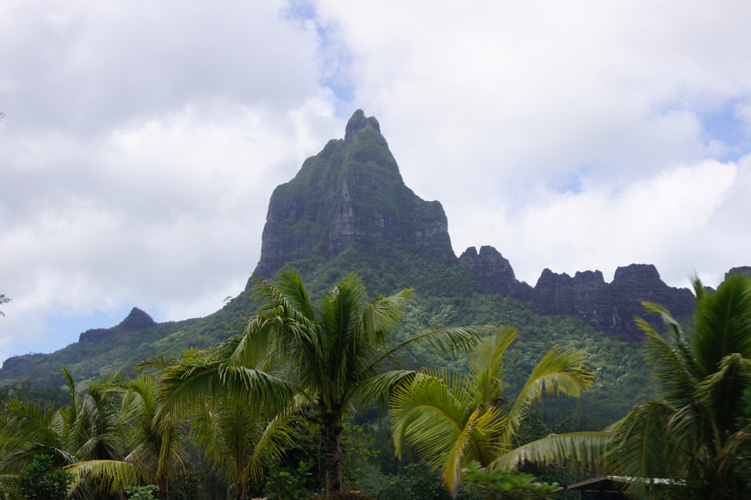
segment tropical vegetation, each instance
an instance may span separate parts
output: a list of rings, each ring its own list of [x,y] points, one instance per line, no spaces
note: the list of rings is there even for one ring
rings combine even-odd
[[[344,415],[358,408],[363,409],[378,403],[384,404],[390,390],[414,372],[393,367],[396,355],[408,345],[424,341],[446,353],[454,354],[473,345],[479,339],[480,331],[473,327],[440,328],[413,336],[394,345],[389,344],[389,335],[401,322],[404,308],[411,295],[410,289],[387,297],[380,296],[368,301],[363,279],[353,273],[344,277],[314,305],[299,273],[293,270],[282,271],[275,282],[259,280],[255,289],[264,304],[249,321],[244,333],[204,353],[187,358],[167,370],[165,378],[165,405],[181,407],[207,394],[215,396],[228,393],[247,398],[259,407],[271,409],[282,415],[298,410],[319,434],[324,452],[325,486],[330,495],[342,489],[341,461],[342,457],[341,435]]]
[[[68,490],[69,484],[73,482],[73,474],[65,470],[56,468],[52,457],[47,455],[36,455],[30,464],[26,465],[23,470],[18,476],[18,482],[19,488],[25,498],[31,500],[63,500],[68,497]]]
[[[515,329],[507,327],[500,329],[487,341],[475,347],[470,358],[470,375],[461,375],[447,370],[425,369],[394,391],[389,412],[396,450],[400,453],[405,442],[415,446],[418,452],[436,468],[442,469],[442,479],[454,496],[458,495],[459,485],[467,467],[475,461],[483,468],[515,448],[514,440],[532,403],[544,394],[564,394],[576,397],[593,386],[594,376],[584,367],[582,355],[575,351],[551,350],[537,364],[515,399],[508,402],[503,378],[505,353],[518,334]]]
[[[55,488],[54,494],[90,500],[121,498],[124,492],[170,500],[269,497],[374,498],[378,500],[446,499],[451,494],[460,498],[543,498],[559,494],[555,483],[570,484],[575,476],[557,463],[579,465],[630,478],[633,494],[671,498],[742,498],[751,485],[751,278],[732,275],[713,293],[696,281],[697,308],[691,325],[680,325],[660,305],[644,304],[667,325],[661,332],[644,320],[646,362],[652,369],[656,393],[603,431],[582,431],[575,412],[551,435],[538,410],[561,412],[560,399],[547,399],[543,407],[535,404],[545,394],[554,393],[586,398],[595,380],[587,367],[599,362],[571,344],[550,350],[534,365],[513,346],[520,333],[506,326],[489,335],[480,327],[446,327],[447,318],[455,316],[449,306],[419,322],[434,327],[421,334],[407,321],[425,313],[409,305],[410,290],[368,300],[362,278],[350,274],[313,301],[297,272],[288,270],[273,281],[257,281],[255,303],[260,305],[242,332],[207,350],[187,350],[180,359],[151,358],[131,377],[111,375],[82,385],[63,367],[66,391],[41,392],[21,383],[3,388],[0,417],[0,498],[34,498],[34,489]],[[388,421],[378,412],[389,401]],[[442,368],[420,368],[437,359]],[[421,342],[443,354],[432,355]]]
[[[513,468],[527,461],[542,463],[564,459],[602,470],[627,479],[629,493],[637,497],[716,499],[744,498],[751,487],[751,303],[751,276],[731,273],[715,292],[707,291],[697,278],[694,282],[696,308],[691,326],[686,330],[660,305],[644,302],[648,312],[659,315],[665,324],[665,332],[661,333],[644,319],[636,319],[646,335],[645,356],[652,373],[657,396],[637,406],[623,418],[602,432],[574,433],[548,437],[525,445],[494,461],[492,467]]]

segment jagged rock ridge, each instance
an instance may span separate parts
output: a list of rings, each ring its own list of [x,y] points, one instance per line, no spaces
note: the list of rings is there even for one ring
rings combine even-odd
[[[577,316],[595,328],[621,337],[627,340],[640,340],[645,338],[634,322],[634,317],[645,317],[644,301],[662,304],[677,318],[686,318],[692,314],[696,297],[686,288],[678,288],[670,287],[662,281],[655,266],[643,264],[632,264],[625,267],[617,267],[612,283],[606,283],[600,271],[577,272],[573,278],[565,274],[556,274],[545,268],[535,287],[532,301],[536,312],[543,314],[567,314]]]
[[[633,321],[635,317],[644,315],[643,301],[658,303],[666,307],[677,319],[691,316],[696,298],[689,289],[670,287],[662,281],[654,265],[634,264],[624,267],[617,267],[612,283],[606,283],[600,271],[588,271],[578,272],[572,277],[565,273],[557,274],[545,268],[533,288],[516,279],[510,263],[492,246],[483,246],[479,252],[473,247],[468,248],[458,260],[475,274],[484,292],[497,294],[531,303],[536,313],[550,315],[568,315],[577,316],[592,327],[627,340],[643,340],[643,335]]]
[[[482,291],[522,300],[529,301],[533,291],[530,286],[517,280],[510,262],[492,246],[482,246],[478,252],[475,247],[469,247],[459,258],[459,263],[467,268],[476,276]]]
[[[445,265],[455,266],[456,258],[451,247],[446,216],[439,201],[423,201],[404,184],[397,165],[374,117],[365,117],[363,110],[357,110],[347,124],[344,139],[331,140],[318,155],[307,159],[294,179],[277,187],[271,197],[262,242],[261,257],[253,275],[269,278],[285,265],[299,259],[317,257],[329,260],[350,247],[369,253],[398,248],[433,259]]]
[[[750,276],[751,276],[751,266],[743,266],[739,267],[736,267],[732,268],[725,274],[726,279],[728,275],[737,273],[740,274],[744,274]]]

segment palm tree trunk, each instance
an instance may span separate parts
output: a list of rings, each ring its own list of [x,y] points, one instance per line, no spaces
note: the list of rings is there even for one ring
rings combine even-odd
[[[324,458],[324,465],[326,472],[326,487],[327,495],[330,497],[336,492],[340,491],[342,486],[341,463],[342,450],[341,449],[340,434],[342,430],[341,423],[341,415],[327,414],[323,419],[322,433],[323,435],[325,455]]]
[[[169,500],[169,478],[160,478],[158,486],[159,488],[156,495],[159,500]]]

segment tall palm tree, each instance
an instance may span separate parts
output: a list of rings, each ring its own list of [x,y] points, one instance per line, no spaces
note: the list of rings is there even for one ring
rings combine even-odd
[[[517,336],[515,328],[506,327],[501,329],[488,341],[476,347],[470,357],[470,375],[463,376],[444,370],[424,370],[409,382],[397,388],[391,400],[390,417],[395,446],[399,455],[405,442],[415,446],[419,455],[428,460],[433,468],[442,470],[442,479],[453,495],[457,496],[464,469],[471,461],[478,461],[484,468],[514,449],[513,439],[532,402],[544,394],[559,393],[577,397],[593,385],[594,377],[583,365],[583,358],[578,352],[553,350],[547,353],[535,367],[515,400],[509,404],[504,397],[503,370],[503,355]]]
[[[387,345],[389,335],[401,321],[403,309],[412,294],[409,289],[388,297],[378,296],[368,302],[363,280],[355,274],[347,275],[314,306],[298,271],[282,271],[275,282],[256,280],[256,291],[265,303],[249,322],[244,333],[220,345],[204,357],[186,361],[169,370],[165,379],[165,405],[182,405],[207,393],[230,390],[250,395],[251,403],[281,410],[291,408],[295,402],[307,404],[313,411],[307,418],[319,430],[325,455],[326,488],[331,496],[342,487],[340,435],[343,415],[357,404],[364,406],[385,401],[388,391],[413,372],[406,370],[385,370],[395,354],[410,343],[424,340],[446,352],[452,353],[472,346],[479,336],[478,329],[470,327],[449,328],[423,333],[394,346]]]
[[[697,301],[691,330],[687,334],[665,308],[652,304],[645,304],[650,312],[661,315],[668,330],[663,336],[647,322],[639,320],[640,327],[647,333],[646,355],[654,375],[657,397],[635,408],[617,427],[617,434],[611,450],[611,459],[616,473],[633,477],[677,479],[689,487],[679,487],[676,496],[702,498],[740,498],[746,496],[751,486],[751,276],[729,275],[714,293],[707,292],[698,279],[693,282]],[[644,483],[635,483],[636,488],[643,488]]]

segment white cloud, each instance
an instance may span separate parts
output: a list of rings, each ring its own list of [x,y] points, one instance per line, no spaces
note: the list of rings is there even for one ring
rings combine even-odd
[[[10,354],[61,346],[76,339],[79,331],[66,332],[67,339],[49,339],[47,318],[57,315],[73,317],[138,305],[162,321],[208,314],[219,308],[225,296],[239,293],[259,257],[261,233],[269,197],[274,186],[291,178],[303,160],[334,134],[333,94],[319,85],[318,38],[313,26],[288,23],[280,14],[284,3],[182,2],[155,4],[148,2],[69,2],[64,5],[43,1],[3,3],[0,19],[0,64],[4,69],[0,85],[0,106],[7,116],[0,124],[0,149],[4,152],[0,190],[0,242],[4,261],[16,264],[0,268],[3,292],[14,299],[0,330],[0,360]]]
[[[113,313],[136,305],[162,320],[208,314],[219,307],[224,297],[239,292],[258,259],[268,199],[274,187],[293,176],[306,156],[318,153],[328,139],[342,136],[346,118],[357,107],[378,118],[408,186],[425,199],[439,199],[446,210],[455,249],[491,243],[509,259],[520,277],[534,284],[544,266],[558,272],[598,268],[611,276],[616,266],[637,262],[655,263],[667,282],[683,286],[693,270],[714,286],[729,267],[748,264],[751,166],[747,140],[751,79],[746,47],[751,43],[751,6],[745,2],[578,2],[361,2],[321,0],[309,5],[284,2],[163,2],[11,1],[0,4],[0,108],[7,116],[0,124],[0,245],[5,265],[0,267],[0,291],[13,298],[0,322],[0,357],[49,346],[49,317]],[[732,133],[707,126],[707,117],[734,118]]]
[[[692,269],[718,278],[730,260],[712,252],[680,249],[693,236],[693,247],[707,248],[712,226],[701,214],[712,214],[730,193],[732,164],[721,165],[710,160],[732,151],[723,138],[706,135],[702,114],[736,100],[743,104],[751,94],[751,68],[743,48],[751,39],[746,27],[751,18],[750,6],[742,2],[723,2],[709,6],[646,2],[569,4],[564,2],[435,4],[392,2],[371,6],[337,0],[322,0],[324,16],[339,21],[340,32],[354,56],[351,71],[359,106],[378,116],[407,182],[420,196],[441,201],[447,210],[454,248],[460,253],[468,245],[493,244],[508,257],[521,276],[534,282],[543,266],[570,272],[595,266],[608,270],[637,261],[656,263],[669,283],[683,285]],[[550,189],[578,176],[583,192],[562,194]],[[743,264],[743,257],[734,253],[735,265]],[[739,103],[735,112],[743,117],[745,108]]]

